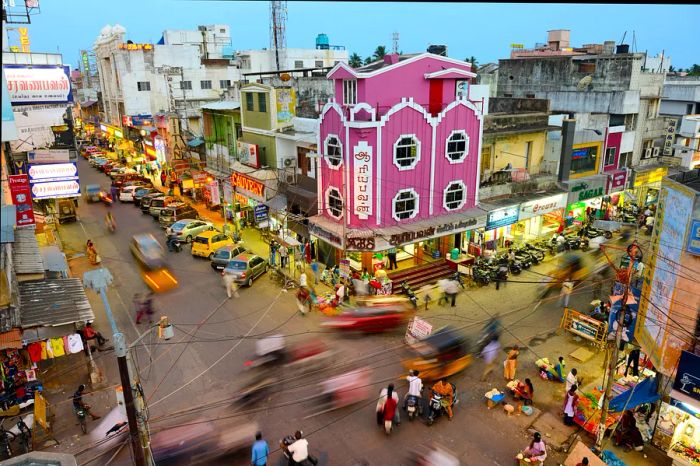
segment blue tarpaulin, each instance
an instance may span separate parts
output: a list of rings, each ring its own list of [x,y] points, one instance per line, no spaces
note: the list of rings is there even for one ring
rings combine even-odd
[[[659,398],[659,394],[657,392],[657,385],[655,376],[640,381],[634,389],[630,389],[613,398],[610,402],[609,406],[610,412],[619,412],[625,409],[633,409],[641,404],[654,402]]]
[[[204,138],[198,137],[191,140],[187,143],[189,147],[197,147],[205,143]]]

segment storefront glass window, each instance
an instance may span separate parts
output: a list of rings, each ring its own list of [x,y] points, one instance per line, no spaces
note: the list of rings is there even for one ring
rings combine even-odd
[[[598,146],[590,146],[592,147],[587,147],[575,149],[572,152],[571,173],[575,174],[588,172],[596,169],[597,154]]]

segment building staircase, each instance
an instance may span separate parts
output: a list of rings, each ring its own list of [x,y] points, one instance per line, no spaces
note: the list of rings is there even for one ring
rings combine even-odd
[[[395,291],[404,280],[412,288],[417,291],[421,287],[428,284],[433,284],[439,280],[451,276],[454,272],[445,259],[438,259],[438,260],[406,269],[389,272],[388,277],[392,280]]]

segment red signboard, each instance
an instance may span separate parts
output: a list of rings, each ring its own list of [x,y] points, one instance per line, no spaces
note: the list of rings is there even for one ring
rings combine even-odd
[[[24,174],[18,175],[10,175],[9,180],[10,190],[13,204],[16,206],[16,226],[22,226],[31,225],[35,224],[35,220],[33,210],[31,192],[28,175]]]
[[[607,193],[610,194],[616,192],[622,191],[625,189],[627,178],[627,170],[623,169],[608,173],[608,186]]]
[[[231,182],[232,186],[238,187],[247,191],[248,191],[261,198],[264,198],[264,189],[265,185],[261,182],[253,179],[237,172],[233,172],[231,176]]]

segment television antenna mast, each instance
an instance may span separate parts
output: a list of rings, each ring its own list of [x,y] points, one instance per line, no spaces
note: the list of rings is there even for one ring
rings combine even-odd
[[[394,31],[392,39],[393,41],[393,50],[392,50],[394,54],[398,54],[399,52],[399,33]]]
[[[284,62],[286,47],[286,33],[287,11],[287,1],[270,1],[270,48],[274,50],[275,56],[276,70],[280,71],[280,65]]]

